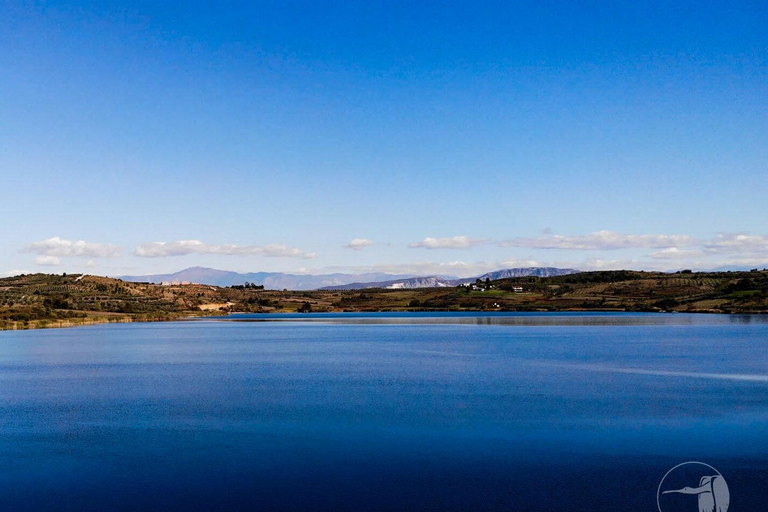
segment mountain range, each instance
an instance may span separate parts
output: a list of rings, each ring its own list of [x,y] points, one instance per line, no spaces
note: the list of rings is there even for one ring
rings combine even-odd
[[[477,277],[457,279],[438,276],[416,277],[375,282],[359,282],[325,287],[326,290],[350,290],[374,288],[397,289],[452,287],[473,282],[477,279],[484,280],[488,279],[494,280],[517,277],[525,277],[529,276],[548,277],[571,274],[581,272],[576,269],[563,269],[551,267],[528,267],[522,268],[505,269],[487,273]]]
[[[460,279],[446,276],[421,276],[374,273],[353,274],[339,273],[311,275],[270,272],[240,273],[201,267],[191,267],[174,273],[137,276],[121,276],[120,279],[131,282],[168,283],[195,283],[226,287],[234,285],[241,285],[247,282],[263,286],[268,289],[278,289],[302,290],[325,289],[335,290],[377,288],[404,289],[438,287],[448,287],[475,281],[476,277]],[[532,267],[500,270],[477,276],[484,281],[487,277],[492,280],[513,277],[535,276],[546,277],[580,272],[574,269],[561,269],[549,267]]]
[[[263,286],[268,289],[280,290],[284,289],[297,290],[311,290],[363,280],[370,281],[379,281],[412,277],[411,275],[397,275],[382,273],[375,273],[353,274],[338,273],[315,275],[293,274],[274,272],[241,273],[202,267],[197,266],[185,269],[175,273],[138,276],[121,276],[120,279],[131,282],[168,283],[182,283],[187,282],[225,287],[235,285],[241,285],[247,282]]]

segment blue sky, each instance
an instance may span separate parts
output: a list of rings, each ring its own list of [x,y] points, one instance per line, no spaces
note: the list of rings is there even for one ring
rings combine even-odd
[[[551,265],[575,267],[663,269],[768,266],[768,100],[768,7],[762,2],[68,2],[1,2],[0,7],[0,174],[3,179],[0,272],[85,272],[112,275],[164,272],[199,265],[242,271],[360,271],[468,275],[508,266]]]

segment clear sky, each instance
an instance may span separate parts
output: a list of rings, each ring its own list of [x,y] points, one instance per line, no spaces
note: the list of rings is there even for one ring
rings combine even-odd
[[[504,267],[546,265],[592,268],[694,269],[768,265],[768,5],[765,1],[517,2],[448,1],[160,2],[0,2],[0,275],[18,272],[81,272],[112,275],[168,272],[195,265],[242,271],[383,271],[464,276]]]

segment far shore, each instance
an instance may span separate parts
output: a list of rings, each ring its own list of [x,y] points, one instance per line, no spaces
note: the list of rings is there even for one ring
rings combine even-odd
[[[546,277],[527,276],[484,281],[477,279],[474,283],[426,288],[377,288],[301,290],[272,290],[253,283],[226,287],[196,284],[161,285],[88,275],[32,274],[0,279],[0,330],[59,328],[109,323],[171,321],[193,317],[223,315],[235,313],[266,313],[431,312],[629,312],[735,314],[768,314],[768,270],[728,272],[693,272],[689,270],[671,273],[624,270],[587,272]]]
[[[221,311],[215,315],[210,314],[215,310],[207,308],[200,311],[151,318],[126,315],[102,315],[60,320],[34,320],[23,322],[6,322],[0,325],[0,331],[36,330],[43,329],[55,329],[110,324],[175,322],[179,321],[227,319],[235,315],[250,315],[254,318],[264,315],[275,315],[280,316],[297,315],[297,311],[276,311],[255,313],[244,311],[233,311],[225,312]],[[338,315],[372,314],[383,313],[461,313],[470,316],[474,314],[488,315],[508,313],[630,313],[639,314],[678,314],[674,311],[634,311],[611,309],[580,309],[548,310],[544,309],[520,311],[506,310],[441,310],[407,309],[405,310],[379,310],[307,312],[298,314],[310,318],[315,315],[331,313]],[[727,316],[746,315],[768,316],[766,312],[742,313],[726,313],[719,311],[698,310],[686,312],[687,314]]]

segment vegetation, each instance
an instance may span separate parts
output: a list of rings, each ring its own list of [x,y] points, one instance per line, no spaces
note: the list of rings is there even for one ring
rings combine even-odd
[[[132,283],[99,276],[34,274],[0,279],[0,329],[14,329],[65,326],[104,322],[172,320],[195,315],[217,315],[232,312],[255,312],[408,311],[660,311],[734,313],[768,313],[768,271],[755,269],[749,272],[694,273],[688,270],[673,274],[622,270],[591,272],[545,278],[527,277],[477,282],[471,287],[415,289],[374,289],[343,291],[289,291],[265,290],[263,286],[250,284],[225,288],[195,284],[163,286],[149,283]]]
[[[256,285],[255,283],[251,283],[247,281],[242,285],[233,285],[228,288],[230,288],[240,290],[250,289],[257,290],[262,290],[264,289],[264,285]]]

